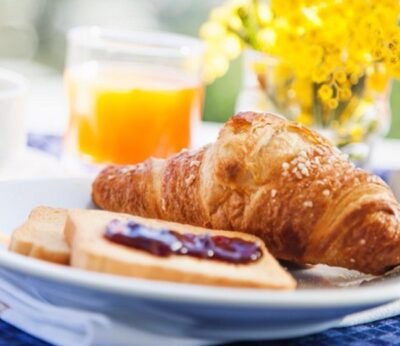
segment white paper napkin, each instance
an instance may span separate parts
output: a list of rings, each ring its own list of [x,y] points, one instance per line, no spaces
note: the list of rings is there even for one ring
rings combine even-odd
[[[210,344],[210,341],[206,341],[184,338],[177,338],[153,334],[128,326],[116,323],[108,317],[104,315],[86,311],[54,306],[30,295],[13,284],[1,277],[0,282],[0,318],[12,325],[32,335],[52,344],[63,346],[87,346],[91,345],[110,346],[140,345],[145,346],[163,345],[186,346],[201,346]]]
[[[357,325],[364,324],[400,315],[400,299],[391,303],[385,304],[376,308],[370,309],[359,313],[355,313],[347,316],[343,318],[341,322],[339,323],[338,327],[348,327]]]

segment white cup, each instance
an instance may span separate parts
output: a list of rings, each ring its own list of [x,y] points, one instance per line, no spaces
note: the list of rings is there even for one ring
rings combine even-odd
[[[11,160],[17,157],[23,152],[26,145],[26,126],[25,115],[28,84],[27,80],[22,76],[14,72],[0,68],[0,166],[4,166]]]

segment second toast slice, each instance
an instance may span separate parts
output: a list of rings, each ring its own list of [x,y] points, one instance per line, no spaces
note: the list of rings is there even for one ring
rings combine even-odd
[[[9,246],[9,250],[27,256],[61,264],[69,264],[70,252],[69,245],[65,242],[63,233],[67,216],[67,210],[42,206],[33,209],[24,223],[13,232],[11,238]]]

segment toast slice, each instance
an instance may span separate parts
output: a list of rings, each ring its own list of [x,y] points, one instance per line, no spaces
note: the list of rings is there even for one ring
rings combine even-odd
[[[67,214],[67,210],[47,207],[36,207],[31,212],[27,220],[19,227],[12,234],[9,246],[9,250],[15,252],[31,257],[61,264],[69,264],[70,254],[70,250],[64,238],[64,231]]]
[[[142,218],[125,214],[115,213],[97,210],[69,210],[65,231],[65,237],[71,248],[71,265],[80,268],[94,271],[142,278],[209,285],[267,288],[280,289],[294,289],[295,281],[279,264],[269,253],[261,240],[253,236],[239,232],[208,230],[203,228],[158,220]],[[147,252],[111,242],[103,236],[109,222],[115,219],[123,221],[130,220],[151,228],[172,230],[181,233],[208,233],[257,242],[262,250],[263,255],[258,261],[246,264],[233,264],[225,262],[179,255],[172,255],[168,257],[160,257]]]

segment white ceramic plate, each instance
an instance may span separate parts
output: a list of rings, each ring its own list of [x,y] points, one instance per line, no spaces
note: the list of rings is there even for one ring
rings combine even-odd
[[[33,291],[54,304],[103,312],[140,328],[170,335],[202,338],[217,341],[278,338],[302,335],[322,330],[335,325],[343,316],[389,302],[400,297],[400,278],[394,275],[379,279],[346,270],[321,266],[290,270],[299,282],[299,288],[291,293],[268,290],[211,287],[134,279],[89,272],[52,264],[18,255],[0,248],[0,266],[28,291]],[[89,179],[39,179],[24,181],[0,182],[0,231],[9,233],[24,220],[32,208],[39,205],[73,208],[94,208],[90,200],[91,183]]]

